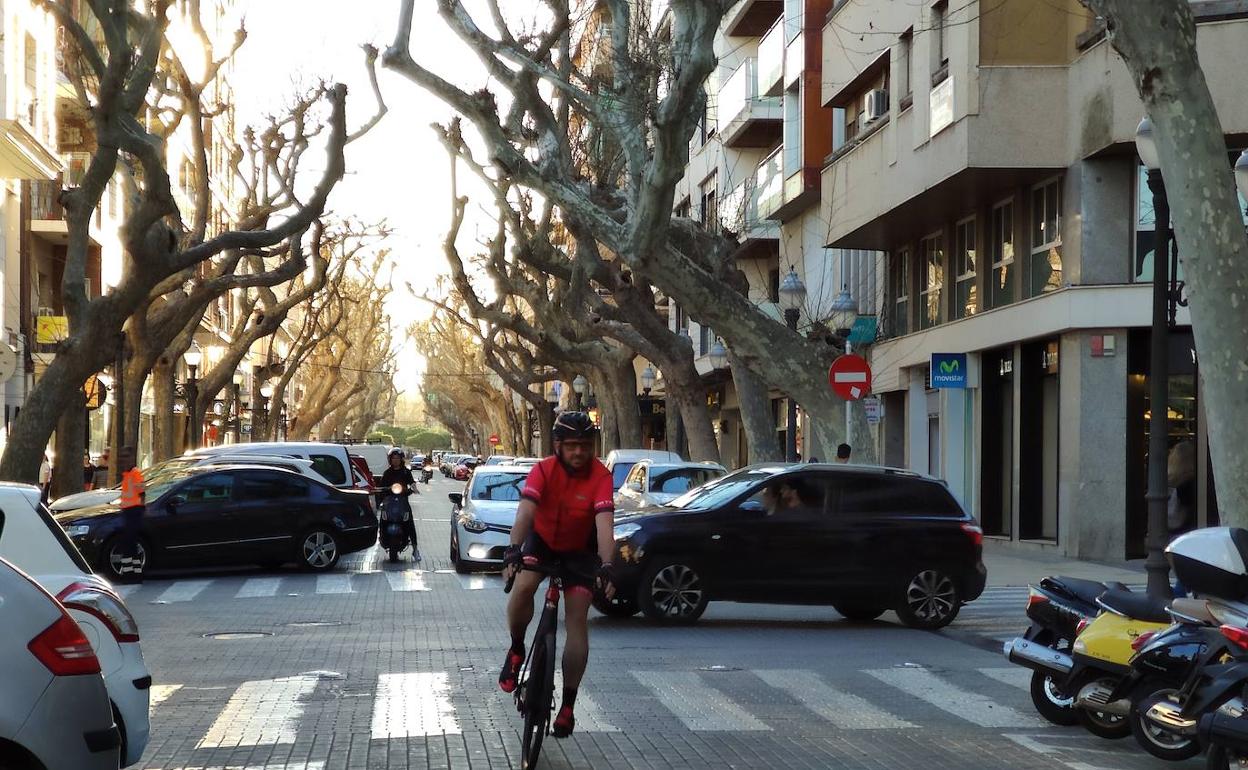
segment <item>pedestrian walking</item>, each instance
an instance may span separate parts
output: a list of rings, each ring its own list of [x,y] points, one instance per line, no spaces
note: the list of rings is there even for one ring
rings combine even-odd
[[[92,491],[95,477],[96,469],[89,452],[84,452],[83,467],[83,485],[84,491]]]
[[[92,486],[93,489],[106,489],[110,487],[109,469],[110,457],[110,452],[106,449],[95,466],[95,471]]]
[[[136,467],[135,448],[126,446],[119,452],[119,459],[122,476],[120,506],[123,517],[122,544],[122,555],[114,569],[124,582],[142,582],[145,558],[139,537],[145,509],[145,491],[143,473]]]
[[[41,491],[41,500],[46,504],[49,500],[51,479],[52,477],[52,466],[50,458],[45,451],[39,472],[39,484]]]
[[[845,443],[838,444],[836,455],[836,463],[849,464],[852,450],[849,444]]]

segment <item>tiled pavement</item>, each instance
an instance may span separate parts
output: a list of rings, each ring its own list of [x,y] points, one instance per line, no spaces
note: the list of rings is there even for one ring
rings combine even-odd
[[[291,571],[197,574],[150,580],[126,598],[141,623],[144,649],[154,676],[151,741],[141,769],[303,770],[518,767],[519,718],[494,681],[504,641],[500,579],[492,575],[457,576],[444,565],[447,522],[432,495],[421,501],[420,535],[427,562],[390,565],[376,551],[350,558],[332,575],[319,577]],[[1026,674],[987,648],[1019,629],[1026,589],[992,589],[946,632],[934,634],[904,629],[891,622],[849,623],[828,609],[717,604],[692,628],[659,628],[644,620],[591,619],[593,654],[578,704],[578,733],[565,741],[547,740],[543,766],[554,768],[1068,768],[1078,770],[1162,767],[1124,742],[1110,743],[1042,723],[1029,705]],[[262,636],[224,639],[204,638],[213,632],[258,633]]]

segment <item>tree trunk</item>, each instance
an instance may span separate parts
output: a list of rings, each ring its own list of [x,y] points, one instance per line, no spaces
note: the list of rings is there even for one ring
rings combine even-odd
[[[762,379],[746,366],[730,351],[731,369],[740,406],[742,423],[747,437],[749,463],[782,461],[783,455],[778,442],[768,389]]]
[[[1089,0],[1088,6],[1108,20],[1108,38],[1125,61],[1152,123],[1183,267],[1203,390],[1203,407],[1209,422],[1209,448],[1217,485],[1218,506],[1223,525],[1248,526],[1248,263],[1248,246],[1227,156],[1226,140],[1197,55],[1196,29],[1189,4],[1181,0],[1156,0],[1141,10],[1140,3],[1127,0]]]
[[[84,477],[82,469],[82,461],[85,451],[86,411],[85,406],[85,394],[78,390],[78,395],[70,402],[58,421],[55,436],[55,454],[56,460],[53,472],[50,495],[52,499],[84,491]]]
[[[603,373],[604,383],[614,405],[616,430],[618,431],[618,448],[641,448],[641,429],[636,394],[636,376],[631,356],[622,357]]]
[[[173,457],[185,448],[185,431],[182,426],[187,421],[187,415],[174,415],[174,372],[167,359],[163,356],[157,360],[151,375],[153,391],[155,413],[153,423],[153,464]]]
[[[668,408],[671,409],[673,402],[683,422],[688,451],[684,456],[693,461],[720,462],[721,458],[705,395],[699,383],[684,384],[672,382],[673,387],[669,387]]]
[[[539,449],[542,457],[553,455],[552,427],[554,418],[553,412],[548,404],[544,404],[542,407],[537,409],[537,418],[539,433]]]
[[[850,402],[850,434],[847,442],[851,446],[853,463],[874,465],[879,464],[879,453],[876,441],[876,431],[867,420],[866,410],[862,400]]]

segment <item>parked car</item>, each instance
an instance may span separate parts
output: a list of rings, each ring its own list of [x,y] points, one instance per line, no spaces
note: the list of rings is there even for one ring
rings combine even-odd
[[[484,459],[484,465],[510,465],[515,460],[514,456],[504,455],[492,455]]]
[[[601,612],[623,616],[640,611],[664,623],[696,621],[711,600],[831,605],[852,620],[870,620],[894,609],[906,625],[929,629],[943,627],[955,618],[962,604],[980,596],[987,576],[982,560],[982,531],[940,481],[899,469],[841,465],[775,465],[751,466],[698,487],[663,507],[617,516],[614,530],[617,597],[612,603],[596,600]]]
[[[40,489],[29,485],[0,483],[0,509],[3,513],[4,526],[0,533],[0,556],[35,579],[42,588],[62,602],[76,622],[86,630],[101,669],[122,738],[122,767],[137,763],[148,743],[149,733],[148,707],[151,678],[141,650],[138,625],[122,599],[106,581],[94,574],[82,556],[40,501]]]
[[[453,478],[456,465],[462,460],[470,456],[465,454],[446,454],[442,456],[440,468],[444,476]]]
[[[19,770],[115,770],[119,767],[121,741],[97,658],[83,630],[60,603],[23,572],[0,557],[0,675],[0,768]],[[0,519],[0,532],[5,525]]]
[[[617,449],[609,452],[603,462],[607,469],[612,472],[614,487],[617,492],[623,484],[633,466],[641,460],[646,459],[676,463],[684,462],[678,453],[660,450],[628,449]]]
[[[238,444],[201,448],[188,453],[192,456],[227,455],[245,455],[292,456],[311,460],[314,468],[320,474],[332,485],[340,489],[351,489],[355,487],[351,470],[351,463],[346,446],[340,444],[317,442],[257,442],[259,443]]]
[[[312,460],[300,457],[268,455],[249,455],[240,453],[221,455],[185,455],[167,460],[143,470],[145,483],[155,483],[163,477],[189,468],[213,465],[252,464],[271,466],[293,471],[322,483],[329,483],[316,469]],[[55,513],[115,502],[120,498],[120,487],[107,488],[63,496],[50,504],[50,508]]]
[[[671,462],[645,459],[636,463],[626,478],[625,482],[614,495],[616,511],[626,511],[663,505],[699,486],[726,474],[727,470],[717,463]]]
[[[529,468],[529,469],[541,462],[541,458],[529,457],[520,457],[513,460],[511,464],[516,467]]]
[[[483,464],[483,461],[474,456],[466,456],[456,464],[452,475],[454,479],[458,481],[467,481],[476,467]]]
[[[374,485],[379,485],[381,477],[389,466],[389,453],[394,447],[381,444],[351,444],[349,448],[350,453],[364,458],[368,466]]]
[[[501,567],[503,552],[510,542],[510,534],[521,498],[521,491],[529,472],[527,468],[500,465],[496,466],[483,466],[473,474],[463,493],[452,493],[448,496],[454,506],[450,541],[450,558],[457,572],[465,573],[477,568],[493,566]]]
[[[292,561],[315,572],[332,569],[342,555],[371,547],[377,539],[377,520],[365,493],[326,486],[288,471],[260,466],[228,466],[188,470],[147,488],[147,503],[141,538],[141,555],[145,568],[216,564],[256,564],[276,566]],[[112,504],[57,514],[56,518],[86,557],[101,573],[115,578],[122,556],[120,508]]]

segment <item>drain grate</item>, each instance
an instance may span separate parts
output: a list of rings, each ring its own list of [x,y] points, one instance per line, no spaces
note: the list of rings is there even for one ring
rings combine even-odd
[[[742,669],[738,667],[727,666],[723,665],[710,665],[701,667],[698,670],[709,672],[728,672],[741,671]]]
[[[350,624],[340,621],[297,621],[276,625],[294,628],[309,628],[332,627],[344,626]]]
[[[203,638],[228,641],[233,640],[255,639],[274,636],[271,632],[255,631],[238,631],[234,632],[216,632],[202,634]]]

